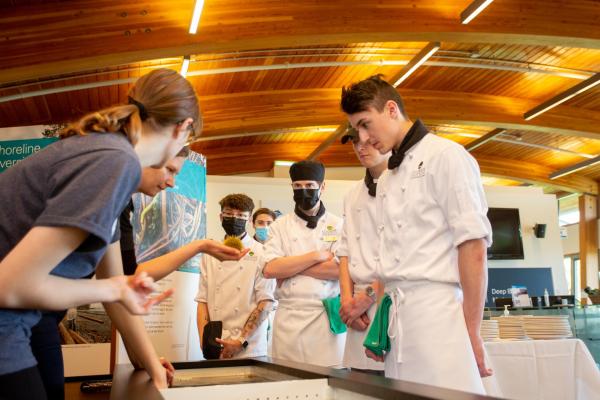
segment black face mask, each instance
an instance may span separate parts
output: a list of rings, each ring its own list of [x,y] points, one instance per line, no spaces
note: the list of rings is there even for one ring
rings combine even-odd
[[[293,196],[295,202],[301,209],[306,210],[310,210],[318,204],[319,200],[319,189],[294,189],[294,198]]]
[[[246,220],[240,218],[230,217],[223,217],[222,226],[228,236],[241,236],[245,232],[246,226]]]

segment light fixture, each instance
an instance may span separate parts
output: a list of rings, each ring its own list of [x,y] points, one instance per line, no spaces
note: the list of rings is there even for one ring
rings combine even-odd
[[[198,29],[199,23],[203,8],[204,4],[204,0],[196,0],[195,3],[191,21],[190,24],[189,33],[192,34],[196,34]]]
[[[461,14],[461,24],[467,24],[470,22],[478,15],[488,6],[494,1],[492,0],[474,0]]]
[[[574,97],[592,88],[600,83],[600,73],[596,73],[596,74],[565,91],[561,93],[549,100],[532,109],[524,114],[524,119],[528,121]]]
[[[421,50],[400,72],[398,77],[393,85],[395,87],[396,87],[411,75],[415,70],[429,59],[440,47],[440,42],[431,42]]]
[[[600,163],[600,156],[592,158],[562,169],[550,174],[549,179],[557,179],[564,176],[574,173],[578,171],[592,166]]]
[[[181,67],[180,74],[185,78],[188,72],[188,70],[190,62],[190,56],[184,56]]]
[[[277,160],[275,161],[274,162],[274,166],[290,166],[294,164],[294,161],[289,161]]]

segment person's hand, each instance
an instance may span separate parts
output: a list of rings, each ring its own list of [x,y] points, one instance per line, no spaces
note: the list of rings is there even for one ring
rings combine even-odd
[[[241,251],[225,245],[216,241],[209,239],[203,239],[203,253],[207,254],[221,261],[231,260],[235,261],[239,260],[247,254],[250,250],[249,248]]]
[[[342,302],[340,309],[340,316],[342,320],[346,325],[350,325],[355,320],[365,313],[373,304],[374,300],[363,292],[355,294],[353,298],[346,301]]]
[[[377,355],[370,350],[365,348],[365,355],[369,358],[374,360],[378,362],[384,362],[385,360],[385,352],[384,355],[380,356]]]
[[[118,301],[131,313],[135,315],[143,315],[148,314],[153,306],[161,302],[172,295],[174,289],[169,289],[155,296],[150,295],[158,288],[152,278],[148,276],[146,272],[142,272],[133,276],[117,276],[110,278],[116,285],[119,291]]]
[[[161,366],[153,373],[149,373],[153,383],[157,389],[166,389],[169,385],[168,380],[168,376],[167,378],[168,373],[165,367]]]
[[[243,349],[242,343],[238,340],[234,339],[222,339],[216,338],[215,340],[223,346],[220,358],[222,359],[226,359],[234,357],[237,354]]]
[[[334,254],[330,251],[324,250],[320,251],[314,251],[313,254],[313,259],[314,259],[316,263],[326,262],[331,260],[334,258]]]
[[[166,379],[168,387],[172,387],[175,371],[175,370],[172,364],[167,360],[163,357],[160,357],[159,360],[161,364],[164,368],[166,371]]]
[[[476,333],[469,336],[479,372],[482,378],[487,377],[493,375],[493,370],[487,367],[485,361],[485,354],[483,341],[479,333]]]
[[[363,314],[358,318],[351,322],[348,326],[353,329],[359,331],[364,331],[369,327],[370,321],[369,317],[365,314]]]

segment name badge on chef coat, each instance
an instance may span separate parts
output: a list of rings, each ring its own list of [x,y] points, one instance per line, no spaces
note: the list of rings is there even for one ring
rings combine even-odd
[[[339,237],[338,233],[335,227],[331,225],[328,225],[323,233],[323,238],[321,239],[325,242],[330,242],[330,243],[338,241]]]
[[[417,170],[412,172],[411,177],[411,179],[420,178],[425,176],[426,169],[423,165],[423,161],[421,161],[418,165],[418,166]]]
[[[257,255],[253,251],[249,251],[245,257],[245,260],[248,261],[258,261],[258,259]]]

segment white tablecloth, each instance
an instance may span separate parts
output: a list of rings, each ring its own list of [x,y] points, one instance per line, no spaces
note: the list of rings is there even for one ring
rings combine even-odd
[[[484,379],[484,384],[488,395],[517,400],[571,400],[587,400],[600,399],[600,372],[585,344],[580,339],[562,339],[560,340],[535,340],[487,342],[485,346],[490,366],[494,371],[494,376]]]

